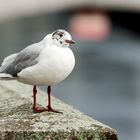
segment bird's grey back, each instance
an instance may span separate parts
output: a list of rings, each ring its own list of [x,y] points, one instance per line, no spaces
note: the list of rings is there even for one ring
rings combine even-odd
[[[0,68],[0,73],[4,73],[9,74],[15,77],[16,77],[19,72],[26,68],[34,65],[38,63],[38,60],[37,59],[39,55],[42,50],[43,46],[42,42],[41,42],[39,43],[38,43],[31,45],[28,47],[27,47],[20,52],[16,54],[14,54],[6,58],[4,62],[2,64]],[[10,61],[7,61],[8,60]]]

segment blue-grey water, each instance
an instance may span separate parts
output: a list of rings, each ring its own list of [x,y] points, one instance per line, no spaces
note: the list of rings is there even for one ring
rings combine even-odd
[[[76,38],[74,38],[76,41],[76,45],[72,47],[74,53],[76,58],[76,65],[74,70],[68,78],[63,82],[53,88],[53,95],[61,99],[65,102],[72,105],[86,114],[110,126],[118,131],[120,140],[139,140],[140,136],[140,95],[140,36],[137,35],[123,27],[116,25],[114,25],[110,37],[105,41],[101,43],[96,43],[92,41],[81,41]],[[39,41],[48,33],[58,28],[63,28],[68,29],[68,24],[69,20],[68,15],[62,14],[52,14],[48,15],[27,18],[4,22],[0,24],[0,62],[2,62],[3,58],[12,53],[18,52],[25,47],[31,44]]]

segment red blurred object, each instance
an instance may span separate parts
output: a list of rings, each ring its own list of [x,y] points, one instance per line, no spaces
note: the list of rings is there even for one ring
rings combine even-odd
[[[83,12],[83,11],[75,14],[72,18],[70,24],[70,29],[77,38],[84,40],[85,40],[102,41],[106,39],[109,35],[111,30],[111,23],[110,19],[105,13],[101,12],[97,12],[92,11],[88,12]]]

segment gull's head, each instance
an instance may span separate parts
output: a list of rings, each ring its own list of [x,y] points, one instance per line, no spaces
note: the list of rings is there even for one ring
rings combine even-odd
[[[73,44],[76,42],[74,41],[73,41],[71,36],[67,31],[60,29],[57,30],[52,33],[52,39],[55,44],[61,47],[68,47],[71,45],[69,44]]]

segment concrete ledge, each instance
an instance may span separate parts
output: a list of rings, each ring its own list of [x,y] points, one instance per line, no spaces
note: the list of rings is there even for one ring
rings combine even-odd
[[[64,114],[59,114],[47,112],[42,113],[38,114],[34,114],[32,110],[32,86],[25,85],[15,81],[0,81],[0,140],[117,140],[117,135],[116,131],[109,127],[85,115],[79,111],[57,99],[53,97],[53,104],[54,108],[57,108],[62,110]],[[38,90],[38,103],[40,103],[40,106],[46,106],[47,97],[45,92]]]

